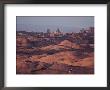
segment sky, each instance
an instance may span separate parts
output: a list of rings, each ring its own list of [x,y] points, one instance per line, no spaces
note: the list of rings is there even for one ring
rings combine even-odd
[[[61,31],[66,32],[78,32],[83,28],[95,27],[94,26],[94,16],[17,16],[16,19],[16,27],[17,31],[25,31],[32,32],[30,31],[37,32],[46,32],[48,28],[49,29],[52,31],[52,32],[57,30],[59,28]]]

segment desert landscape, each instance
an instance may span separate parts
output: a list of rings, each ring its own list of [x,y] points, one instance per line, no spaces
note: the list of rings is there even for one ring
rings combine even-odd
[[[16,33],[16,74],[94,74],[94,27],[90,27],[87,29],[82,28],[79,32],[71,32],[65,33],[58,28],[58,29],[53,32],[49,29],[48,28],[46,32],[36,32],[18,31]]]

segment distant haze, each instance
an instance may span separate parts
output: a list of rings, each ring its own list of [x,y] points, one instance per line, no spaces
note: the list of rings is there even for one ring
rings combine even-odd
[[[16,27],[17,31],[23,31],[32,32],[30,31],[37,32],[46,32],[48,28],[49,29],[52,31],[52,32],[57,30],[58,27],[61,31],[66,32],[78,32],[83,28],[95,27],[94,26],[94,16],[17,16],[16,19],[16,25],[17,25]]]

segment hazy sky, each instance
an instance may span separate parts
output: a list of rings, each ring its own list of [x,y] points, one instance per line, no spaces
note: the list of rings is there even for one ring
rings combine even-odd
[[[44,31],[42,32],[46,32],[46,31],[48,27],[51,31],[55,31],[58,27],[61,31],[68,32],[73,32],[71,31],[76,32],[78,31],[82,28],[87,28],[93,26],[94,28],[94,17],[92,16],[81,16],[83,17],[79,16],[53,16],[55,17],[51,16],[17,16],[16,19],[17,27],[17,31],[29,31],[40,32]]]

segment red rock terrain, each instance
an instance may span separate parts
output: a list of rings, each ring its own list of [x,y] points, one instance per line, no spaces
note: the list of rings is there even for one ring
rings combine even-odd
[[[59,43],[59,44],[44,46],[45,47],[24,48],[18,48],[17,50],[16,73],[19,74],[93,74],[94,72],[94,53],[92,52],[84,51],[84,50],[81,46],[74,43],[68,40],[64,40]],[[25,39],[24,41],[26,41]]]

